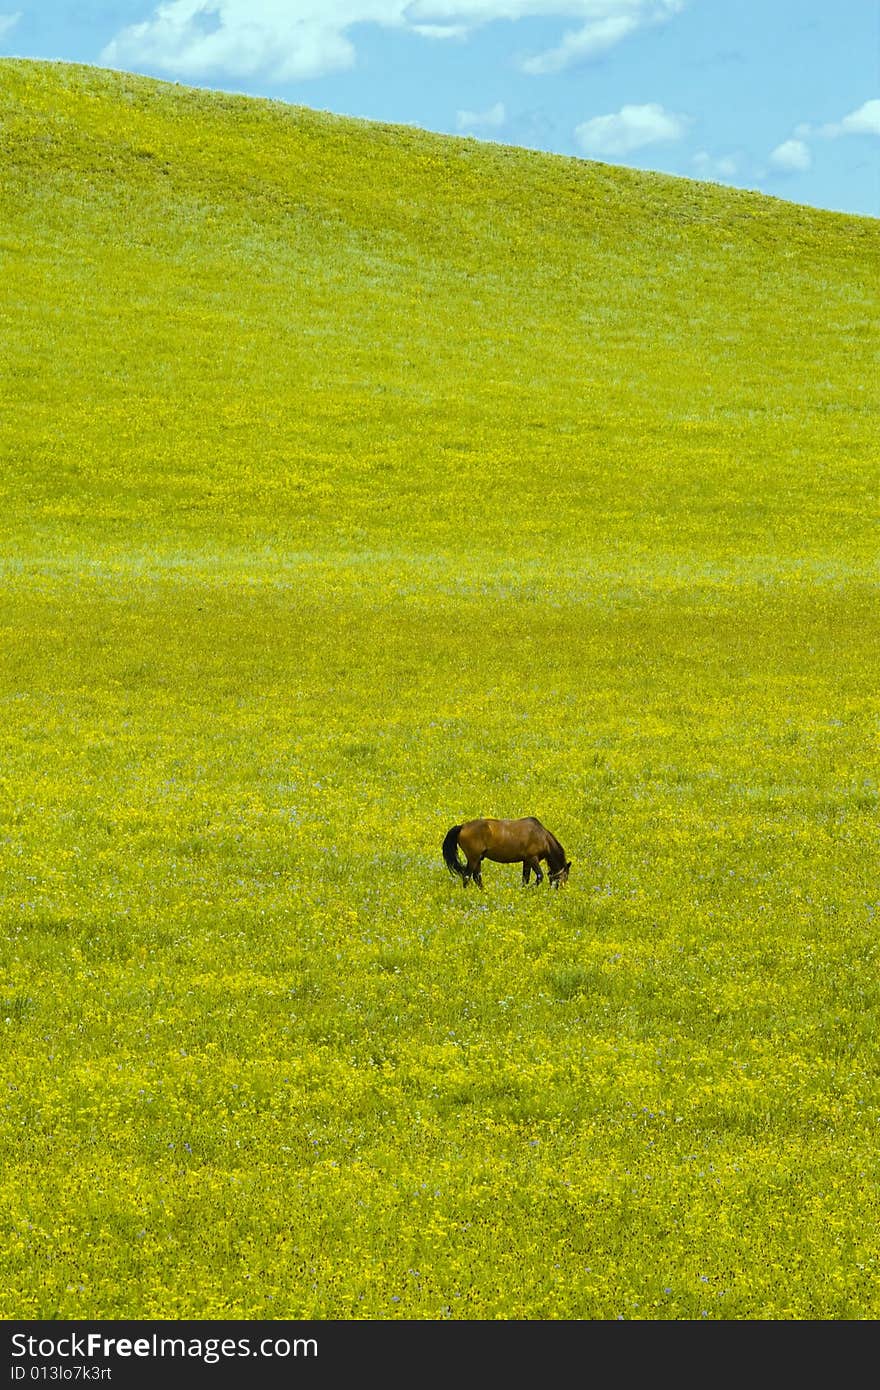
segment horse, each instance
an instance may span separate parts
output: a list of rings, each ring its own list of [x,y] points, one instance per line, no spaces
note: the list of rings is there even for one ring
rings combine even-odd
[[[539,865],[542,859],[547,863],[549,882],[556,888],[567,881],[571,865],[560,842],[534,816],[511,820],[476,819],[451,827],[444,839],[442,847],[443,860],[451,873],[460,877],[465,888],[472,879],[481,890],[483,886],[480,864],[484,858],[500,863],[523,862],[522,883],[527,886],[532,870],[539,885],[545,877]],[[459,846],[464,853],[466,862],[462,863],[457,853]]]

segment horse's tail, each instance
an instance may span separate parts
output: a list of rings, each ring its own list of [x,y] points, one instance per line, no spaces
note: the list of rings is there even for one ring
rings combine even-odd
[[[456,825],[449,830],[444,839],[442,847],[442,854],[445,863],[450,872],[463,878],[467,877],[466,867],[458,858],[458,835],[463,825]]]

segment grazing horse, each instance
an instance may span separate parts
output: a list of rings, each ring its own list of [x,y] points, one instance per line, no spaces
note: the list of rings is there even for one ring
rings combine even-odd
[[[523,862],[522,883],[528,884],[531,871],[535,873],[538,885],[545,877],[539,865],[542,859],[547,862],[549,882],[556,888],[567,881],[571,865],[560,842],[534,816],[513,820],[477,819],[452,827],[445,836],[442,847],[443,859],[450,872],[461,877],[465,888],[471,879],[482,889],[483,885],[480,866],[483,859],[501,863]],[[460,846],[467,862],[462,863],[457,852]]]

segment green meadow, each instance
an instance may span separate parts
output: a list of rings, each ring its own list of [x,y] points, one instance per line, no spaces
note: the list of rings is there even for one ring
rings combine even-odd
[[[0,1314],[6,1318],[613,1319],[874,1319],[880,1316],[880,900],[878,885],[878,223],[725,188],[78,67],[0,61],[0,571],[0,1032],[2,1039]],[[448,875],[439,848],[449,826],[477,816],[539,816],[574,862],[565,888],[521,887],[519,866],[485,865],[483,894]]]

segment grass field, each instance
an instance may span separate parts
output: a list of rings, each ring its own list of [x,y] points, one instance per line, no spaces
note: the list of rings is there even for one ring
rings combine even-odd
[[[69,66],[0,61],[2,409],[0,623],[3,1087],[0,1315],[9,1318],[617,1319],[872,1319],[880,1316],[880,929],[878,879],[877,328],[878,224],[723,188]],[[439,855],[445,830],[469,817],[538,815],[562,841],[574,867],[563,891],[521,887],[518,867],[486,866],[483,895],[450,878]]]

